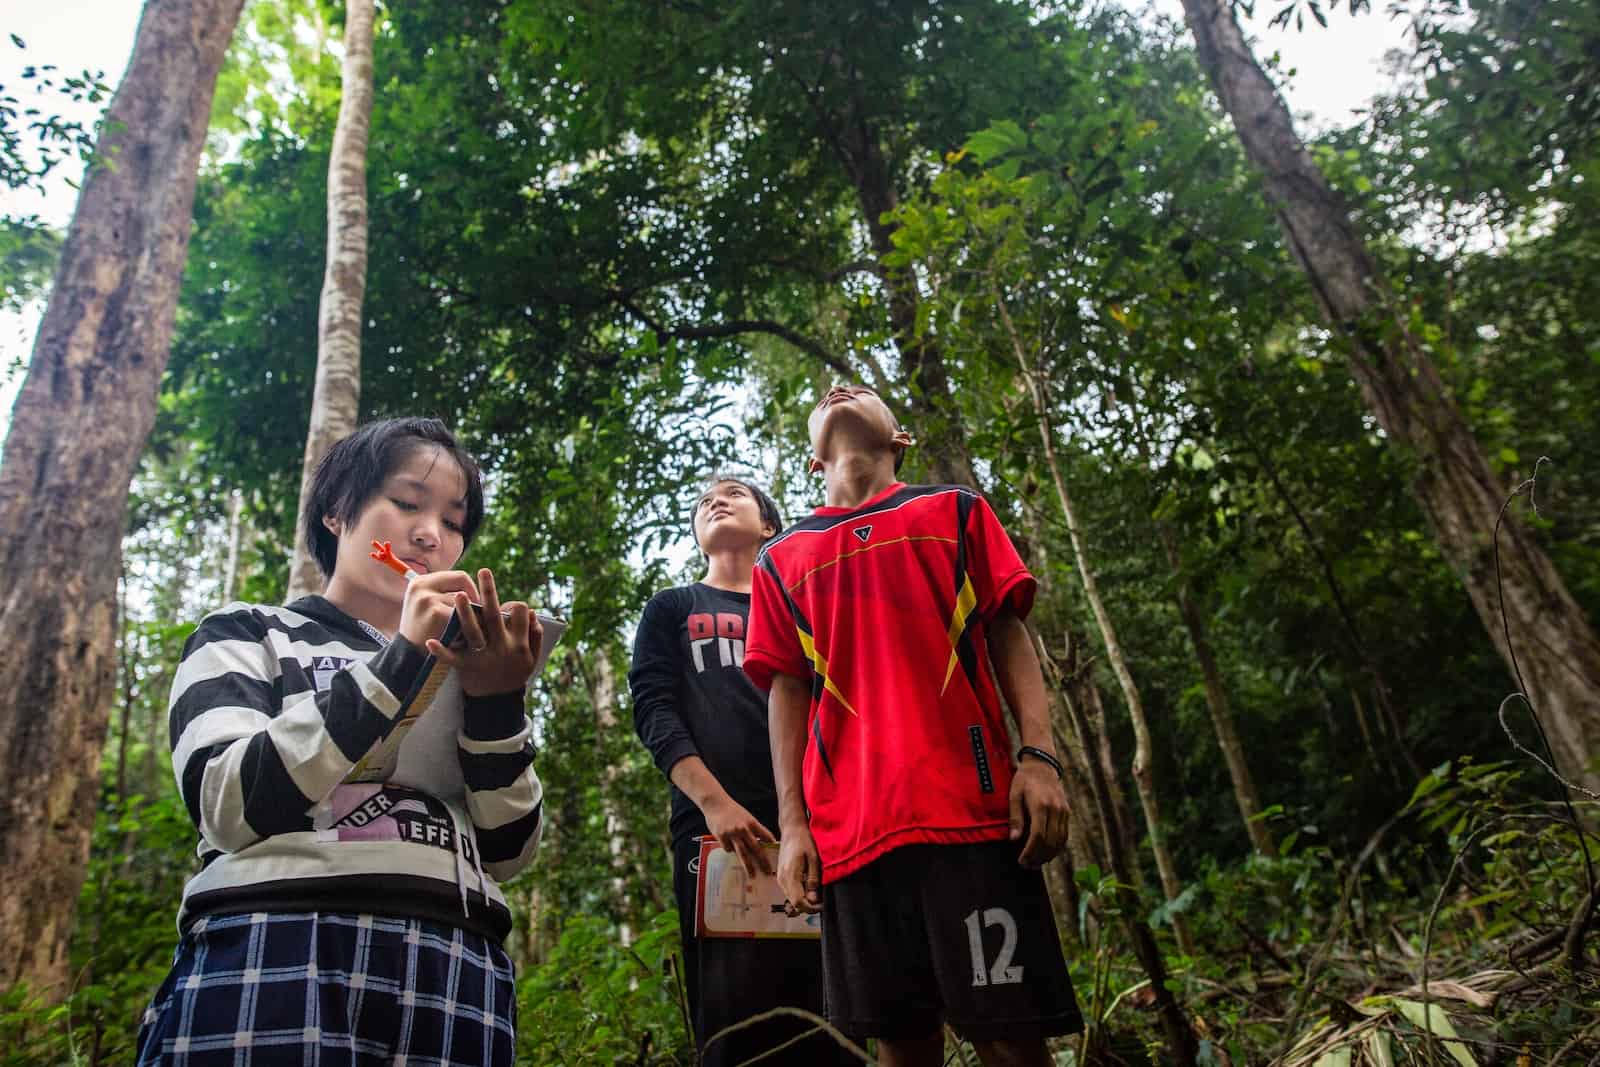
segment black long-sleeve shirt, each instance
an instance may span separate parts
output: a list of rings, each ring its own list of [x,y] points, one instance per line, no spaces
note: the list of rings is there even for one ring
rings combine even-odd
[[[742,671],[750,596],[697,583],[661,591],[647,603],[637,630],[629,679],[636,731],[669,781],[672,766],[687,756],[698,755],[727,792],[776,835],[777,802],[770,755],[766,700]],[[695,804],[674,785],[670,826],[673,841],[707,833],[705,819]]]

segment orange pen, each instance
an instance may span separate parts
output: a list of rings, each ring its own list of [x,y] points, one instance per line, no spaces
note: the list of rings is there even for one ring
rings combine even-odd
[[[409,567],[393,553],[391,542],[373,540],[370,557],[401,575],[408,581],[417,578],[418,574]],[[474,601],[471,605],[481,620],[482,614],[482,605]],[[502,609],[501,614],[503,618],[509,618],[510,613],[508,609]]]
[[[373,559],[392,569],[409,581],[419,576],[401,560],[394,555],[390,542],[373,540],[370,555]]]

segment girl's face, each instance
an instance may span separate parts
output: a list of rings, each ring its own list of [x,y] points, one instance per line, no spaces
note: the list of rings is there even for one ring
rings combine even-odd
[[[752,544],[759,545],[775,532],[762,518],[759,503],[747,487],[737,481],[723,481],[715,484],[703,493],[696,506],[694,517],[695,534],[702,551],[709,555],[714,549],[745,548]]]
[[[404,597],[405,578],[370,558],[372,540],[391,542],[394,554],[418,574],[451,569],[464,552],[467,479],[459,464],[443,449],[420,441],[386,478],[378,491],[365,503],[354,522],[346,524],[329,515],[323,521],[338,539],[336,562],[330,585],[352,586],[387,600],[400,601]]]

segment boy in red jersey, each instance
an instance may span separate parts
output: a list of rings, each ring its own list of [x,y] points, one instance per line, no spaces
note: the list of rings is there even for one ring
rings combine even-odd
[[[907,486],[894,479],[899,457],[911,441],[873,390],[854,385],[830,389],[810,415],[811,469],[825,475],[827,504],[765,546],[755,567],[744,670],[768,693],[771,743],[779,806],[779,878],[794,908],[822,912],[824,976],[830,1021],[851,1036],[878,1038],[880,1064],[940,1064],[945,1021],[974,1045],[985,1064],[1048,1065],[1045,1037],[1081,1029],[1040,867],[1066,842],[1068,812],[1051,735],[1043,677],[1023,622],[1036,586],[983,497],[963,486]],[[1015,717],[1023,745],[1014,764],[992,674]]]

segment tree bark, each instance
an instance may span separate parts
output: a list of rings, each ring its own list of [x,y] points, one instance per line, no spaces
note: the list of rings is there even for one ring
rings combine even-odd
[[[1158,529],[1176,584],[1176,600],[1199,664],[1208,708],[1219,745],[1229,772],[1237,807],[1254,848],[1265,856],[1277,855],[1273,836],[1260,816],[1261,802],[1238,731],[1227,690],[1210,641],[1204,615],[1196,604],[1188,579],[1184,572],[1180,548],[1168,523],[1157,521]]]
[[[119,576],[118,587],[117,645],[119,660],[121,698],[117,736],[117,752],[115,776],[115,792],[117,808],[121,811],[126,801],[126,772],[131,712],[135,701],[136,676],[133,664],[134,650],[130,647],[134,639],[134,631],[128,620],[127,605],[126,574]]]
[[[236,489],[230,493],[227,512],[228,534],[227,552],[224,564],[220,595],[220,606],[224,606],[234,601],[237,584],[242,535],[242,493]]]
[[[1165,899],[1171,903],[1181,895],[1181,883],[1165,835],[1151,769],[1151,739],[1140,693],[1128,666],[1114,626],[1102,600],[1055,450],[1047,397],[1003,301],[997,295],[997,309],[1033,400],[1039,421],[1044,457],[1065,519],[1077,569],[1110,662],[1124,696],[1135,733],[1136,745],[1132,771]],[[1173,913],[1172,921],[1181,950],[1188,955],[1194,955],[1194,944],[1182,914]]]
[[[936,340],[918,329],[920,297],[911,272],[882,267],[882,260],[894,250],[892,235],[896,226],[883,218],[898,205],[898,196],[890,164],[871,126],[854,114],[864,109],[853,101],[850,115],[839,116],[814,102],[821,127],[854,189],[888,298],[888,313],[906,385],[922,437],[918,443],[930,474],[937,483],[977,486],[962,418],[955,404],[942,351]]]
[[[325,276],[319,308],[317,368],[303,465],[298,516],[303,517],[315,468],[333,444],[356,429],[359,411],[361,331],[368,244],[368,214],[366,172],[373,89],[374,0],[347,0],[340,109],[330,156],[328,183],[328,225]],[[310,551],[302,522],[297,522],[287,599],[321,591],[324,579]]]
[[[1063,782],[1072,816],[1069,827],[1067,868],[1074,870],[1097,866],[1102,870],[1112,869],[1104,854],[1105,842],[1096,836],[1096,822],[1082,815],[1094,811],[1093,795],[1088,784],[1087,761],[1096,757],[1080,748],[1063,703],[1066,698],[1066,680],[1062,668],[1030,620],[1028,631],[1035,646],[1050,695],[1052,733],[1063,762]],[[1029,538],[1028,556],[1032,561],[1032,569],[1040,576],[1040,592],[1044,593],[1050,567],[1040,512],[1024,494],[1022,514]],[[1077,922],[1076,888],[1075,884],[1064,888],[1070,907],[1070,924],[1076,932]]]
[[[600,776],[600,801],[612,874],[611,890],[619,912],[619,940],[625,947],[633,941],[633,926],[628,902],[630,898],[625,880],[626,852],[625,820],[617,802],[616,793],[623,768],[607,762]],[[611,662],[609,649],[601,645],[588,659],[593,668],[592,676],[583,670],[585,660],[579,659],[575,646],[572,653],[574,670],[585,682],[595,719],[597,744],[601,746],[621,728],[616,673]]]
[[[90,845],[99,763],[114,691],[116,590],[128,485],[156,413],[157,390],[167,362],[202,150],[215,82],[243,0],[153,0],[144,8],[128,69],[108,108],[95,152],[105,162],[89,167],[6,439],[0,481],[0,573],[6,576],[0,623],[9,645],[0,673],[0,878],[0,992],[23,980],[43,995],[64,994],[68,937]]]
[[[1090,760],[1088,766],[1095,807],[1109,862],[1117,884],[1118,910],[1129,935],[1135,955],[1151,983],[1157,1009],[1173,1060],[1181,1067],[1190,1067],[1198,1061],[1198,1040],[1181,1005],[1167,985],[1164,959],[1144,915],[1144,905],[1136,888],[1137,876],[1127,861],[1133,850],[1130,842],[1123,838],[1115,817],[1108,777],[1097,761]],[[1101,739],[1096,738],[1083,709],[1087,699],[1096,689],[1091,671],[1076,669],[1069,660],[1069,687],[1062,695],[1079,748],[1087,753],[1099,747]]]
[[[1251,53],[1230,6],[1215,0],[1182,0],[1201,63],[1234,124],[1248,157],[1262,174],[1265,190],[1291,251],[1308,276],[1325,320],[1346,339],[1350,369],[1386,436],[1410,467],[1410,484],[1441,549],[1460,578],[1498,653],[1511,665],[1514,647],[1531,703],[1539,710],[1560,766],[1594,787],[1600,779],[1591,764],[1600,747],[1600,639],[1540,546],[1520,523],[1506,521],[1500,558],[1505,594],[1503,618],[1497,589],[1493,531],[1507,495],[1475,439],[1352,222],[1346,203],[1330,186],[1295,133],[1291,113]]]

